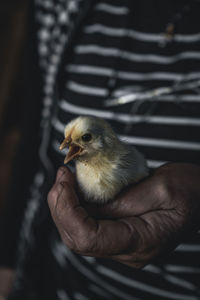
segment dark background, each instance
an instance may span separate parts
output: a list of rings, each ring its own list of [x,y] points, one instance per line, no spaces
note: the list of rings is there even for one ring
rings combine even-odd
[[[25,97],[26,77],[25,64],[25,45],[27,40],[28,24],[28,18],[29,0],[1,0],[0,3],[0,214],[5,203],[6,195],[8,190],[9,182],[15,151],[20,139],[20,122],[23,106],[26,100]]]

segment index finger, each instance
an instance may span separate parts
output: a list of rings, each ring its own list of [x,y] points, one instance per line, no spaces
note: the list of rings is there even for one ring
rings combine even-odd
[[[110,220],[97,220],[89,216],[86,210],[81,206],[74,189],[66,182],[64,182],[62,191],[58,196],[57,203],[52,212],[52,216],[64,242],[68,247],[80,254],[100,257],[104,257],[116,255],[123,253],[129,253],[136,246],[138,239],[138,233],[133,224],[124,219],[116,220],[118,221]]]
[[[47,197],[50,210],[53,211],[56,205],[58,196],[63,188],[62,183],[64,181],[68,182],[71,186],[74,186],[75,184],[75,178],[71,171],[66,167],[63,166],[59,168],[57,172],[55,182],[49,192]]]

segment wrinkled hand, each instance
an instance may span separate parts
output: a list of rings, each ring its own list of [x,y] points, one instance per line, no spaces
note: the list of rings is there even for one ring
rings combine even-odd
[[[63,241],[69,248],[81,255],[115,259],[115,260],[133,267],[142,267],[161,254],[166,253],[177,245],[184,235],[198,229],[200,224],[200,167],[188,164],[169,164],[157,169],[154,174],[135,186],[130,187],[121,193],[115,201],[102,206],[89,205],[86,207],[82,206],[76,192],[76,184],[74,176],[67,168],[61,167],[58,171],[56,181],[49,193],[48,198],[49,207],[54,221],[57,227]]]

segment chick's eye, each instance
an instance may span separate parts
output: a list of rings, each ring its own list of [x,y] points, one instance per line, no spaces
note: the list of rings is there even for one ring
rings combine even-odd
[[[82,136],[82,140],[85,142],[89,142],[92,138],[92,135],[89,133],[87,133]]]

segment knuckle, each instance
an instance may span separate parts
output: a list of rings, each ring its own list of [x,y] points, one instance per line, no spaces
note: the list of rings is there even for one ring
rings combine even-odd
[[[91,235],[84,233],[77,235],[74,239],[74,245],[76,249],[77,252],[84,254],[96,252],[96,244],[94,239],[89,236]]]
[[[155,188],[155,192],[157,196],[158,197],[164,201],[164,203],[167,203],[171,198],[171,194],[169,184],[164,176],[159,176],[157,180],[157,183]]]
[[[49,203],[51,200],[55,200],[57,197],[57,192],[55,188],[52,188],[49,192],[47,198]]]
[[[81,240],[78,244],[76,243],[77,250],[81,252],[82,253],[86,253],[90,252],[90,251],[89,247],[90,249],[88,242],[84,240]]]
[[[57,202],[56,209],[56,213],[59,215],[64,217],[66,213],[67,205],[67,201],[63,201],[65,200],[59,198],[59,200]]]
[[[79,254],[83,254],[88,252],[88,248],[87,244],[85,244],[80,241],[76,239],[70,239],[64,235],[61,236],[62,240],[67,247],[71,250],[74,251]]]
[[[69,249],[78,253],[79,254],[85,254],[90,252],[90,242],[87,237],[83,232],[82,236],[79,232],[75,232],[71,231],[70,233],[64,230],[63,229],[60,233],[62,241]]]
[[[81,236],[76,237],[74,243],[75,241],[75,246],[77,250],[78,251],[82,253],[86,253],[90,251],[90,244],[86,236],[84,234],[83,236],[79,237]]]

